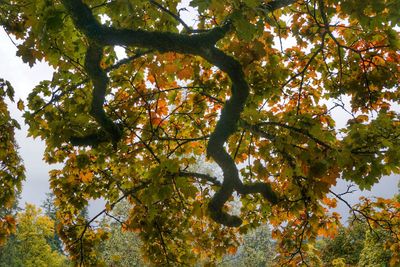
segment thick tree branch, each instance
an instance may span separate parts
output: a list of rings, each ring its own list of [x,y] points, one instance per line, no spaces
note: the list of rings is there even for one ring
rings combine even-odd
[[[176,52],[185,54],[202,55],[204,49],[213,46],[216,42],[224,37],[231,27],[229,22],[220,27],[216,27],[208,32],[192,35],[173,33],[169,32],[151,31],[128,29],[119,29],[112,27],[108,27],[100,24],[93,15],[90,8],[80,0],[63,0],[62,2],[71,16],[77,28],[81,31],[90,39],[102,45],[123,45],[154,49],[160,52]]]
[[[242,222],[240,218],[226,213],[221,209],[231,196],[234,190],[241,194],[261,193],[264,197],[272,203],[276,203],[278,198],[269,185],[261,182],[244,185],[240,179],[238,170],[234,161],[224,148],[224,144],[232,134],[236,132],[237,124],[249,93],[249,87],[244,75],[241,64],[235,59],[215,47],[216,42],[225,36],[232,26],[229,22],[220,27],[216,27],[207,32],[192,35],[167,32],[149,31],[130,29],[119,29],[101,25],[92,14],[90,9],[80,0],[61,0],[72,17],[75,25],[91,41],[87,53],[85,67],[94,85],[92,109],[91,113],[104,130],[110,134],[114,143],[121,138],[120,130],[106,115],[102,107],[103,106],[108,79],[105,73],[99,66],[102,55],[102,47],[106,45],[124,45],[156,50],[160,52],[173,52],[200,56],[223,71],[227,73],[232,83],[232,96],[225,104],[221,112],[220,118],[213,132],[210,137],[206,153],[213,158],[223,171],[224,180],[221,187],[215,194],[209,204],[210,215],[215,221],[228,226],[239,226]],[[274,10],[294,2],[295,1],[272,1],[270,5],[270,10]]]
[[[103,108],[108,84],[108,78],[106,72],[100,67],[100,63],[103,53],[103,48],[92,42],[87,49],[85,60],[85,69],[93,84],[93,90],[91,108],[90,113],[95,119],[105,132],[103,134],[99,133],[93,134],[93,136],[77,137],[73,137],[71,140],[73,144],[94,145],[110,139],[115,144],[122,138],[122,132],[119,126],[116,124],[108,117]]]
[[[273,0],[275,1],[271,1],[263,5],[264,8],[271,12],[278,9],[283,8],[295,3],[297,1],[295,0]]]

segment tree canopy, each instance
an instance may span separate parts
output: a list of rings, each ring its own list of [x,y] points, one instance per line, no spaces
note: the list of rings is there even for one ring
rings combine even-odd
[[[18,212],[17,219],[18,221],[16,233],[8,240],[6,246],[0,248],[0,266],[3,267],[13,266],[40,267],[54,266],[55,267],[68,266],[65,256],[52,249],[46,240],[54,235],[54,222],[49,217],[40,214],[41,211],[32,204],[27,204],[24,212]]]
[[[121,222],[123,230],[137,232],[141,238],[147,258],[156,264],[190,264],[201,258],[213,260],[239,245],[238,234],[268,222],[277,241],[281,264],[309,262],[313,243],[319,235],[335,235],[340,215],[328,211],[338,200],[346,202],[342,192],[333,192],[332,188],[340,178],[356,183],[361,189],[368,189],[383,176],[400,173],[400,116],[399,111],[400,51],[400,1],[376,0],[271,0],[196,0],[186,1],[170,0],[0,0],[0,24],[16,41],[18,57],[31,66],[42,59],[54,68],[53,79],[43,81],[31,91],[26,104],[18,102],[31,136],[46,141],[44,158],[49,163],[63,163],[63,168],[50,171],[50,184],[56,198],[59,234],[72,258],[83,265],[98,265],[95,248],[108,236],[107,232],[94,223],[101,215],[109,213],[118,202],[126,198],[131,205],[130,215]],[[3,100],[7,95],[12,98],[11,84],[0,80],[1,142],[9,148],[0,150],[1,168],[1,204],[11,204],[23,178],[23,168],[16,153],[12,128],[18,126],[11,121]],[[370,228],[380,227],[391,235],[392,264],[399,263],[400,205],[396,199],[364,199],[351,210],[355,217],[366,219]],[[88,219],[81,213],[91,199],[106,199],[106,207],[98,216]],[[194,171],[193,167],[203,156],[218,165],[212,173]],[[12,231],[12,217],[3,215],[0,222],[0,237]],[[350,118],[344,128],[337,128],[337,111],[345,111]],[[189,6],[193,9],[191,23],[181,17]]]

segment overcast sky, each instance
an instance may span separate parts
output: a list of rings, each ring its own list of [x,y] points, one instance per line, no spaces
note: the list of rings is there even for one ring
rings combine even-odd
[[[21,130],[16,130],[16,138],[20,147],[19,152],[24,161],[27,179],[24,184],[20,203],[23,208],[25,202],[40,205],[45,198],[45,193],[49,192],[48,171],[61,166],[54,165],[50,166],[43,162],[44,143],[37,139],[27,138],[27,128],[23,122],[22,113],[16,107],[16,103],[9,103],[9,108],[13,118],[18,120],[22,127]],[[32,69],[27,64],[23,64],[22,60],[16,56],[16,48],[2,29],[0,29],[0,57],[1,61],[0,68],[0,77],[10,81],[16,92],[15,98],[16,102],[20,99],[26,101],[26,97],[34,86],[44,79],[51,79],[52,70],[46,63],[36,63]],[[389,177],[384,177],[379,184],[375,185],[370,192],[368,191],[361,192],[360,190],[350,195],[344,197],[351,203],[356,203],[358,199],[361,195],[371,196],[372,195],[390,198],[398,192],[397,184],[399,180],[399,176],[393,176]],[[338,193],[344,192],[347,187],[347,183],[341,180],[338,185],[332,190]],[[344,218],[347,218],[348,211],[344,204],[339,204],[338,209]],[[99,204],[91,206],[90,215],[95,213],[102,207]],[[335,115],[340,119],[340,125],[344,126],[345,122],[344,115],[339,113]]]

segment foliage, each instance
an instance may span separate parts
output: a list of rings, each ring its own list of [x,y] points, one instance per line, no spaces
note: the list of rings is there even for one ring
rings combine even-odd
[[[54,203],[55,201],[55,197],[54,195],[51,191],[50,193],[46,193],[46,198],[42,204],[41,207],[43,208],[44,214],[54,221],[54,228],[57,229],[60,223],[60,222],[57,216],[57,208]],[[53,250],[57,250],[57,251],[62,254],[66,254],[65,253],[62,242],[59,235],[56,230],[55,232],[54,230],[53,236],[48,238],[48,242],[52,248]],[[87,208],[85,208],[80,211],[80,216],[86,219],[89,217],[89,213]]]
[[[16,242],[15,235],[13,234],[15,230],[15,225],[13,225],[13,230],[12,234],[11,232],[7,233],[9,236],[7,237],[7,241],[0,246],[0,266],[11,266],[11,263],[16,259],[18,255],[18,251],[14,245]],[[16,198],[12,207],[0,207],[0,212],[1,216],[12,216],[13,219],[21,209],[18,207],[19,201],[19,194]]]
[[[276,0],[191,0],[185,8],[194,7],[194,28],[180,19],[181,1],[25,0],[1,0],[0,5],[0,23],[8,33],[18,39],[18,57],[31,66],[42,59],[55,68],[52,80],[40,82],[29,95],[24,116],[31,136],[42,138],[46,143],[45,160],[49,163],[64,163],[63,168],[51,171],[50,185],[56,197],[60,223],[58,232],[72,258],[84,265],[98,265],[95,248],[110,236],[106,231],[93,225],[97,217],[88,219],[80,214],[90,199],[104,198],[107,202],[104,213],[111,211],[115,204],[126,198],[132,206],[123,226],[127,230],[137,232],[143,241],[145,254],[156,265],[192,264],[202,257],[216,261],[229,249],[239,246],[237,235],[268,221],[279,252],[279,264],[317,261],[312,244],[318,236],[334,236],[339,224],[339,214],[327,212],[343,195],[330,190],[340,177],[353,182],[363,189],[371,188],[382,176],[400,173],[400,114],[394,108],[399,101],[400,57],[400,37],[395,27],[400,25],[400,1]],[[391,235],[393,242],[386,244],[392,251],[392,264],[399,262],[398,241],[400,237],[400,204],[397,200],[365,199],[351,209],[375,228],[382,227]],[[223,174],[222,183],[213,175],[188,171],[200,154],[217,163]],[[352,116],[344,129],[337,129],[333,113],[342,109]],[[9,195],[20,185],[20,174],[18,179],[6,179]],[[237,192],[241,210],[235,213],[230,204]],[[12,197],[6,196],[0,203],[8,203]],[[117,55],[116,50],[124,50],[125,56]],[[13,160],[12,165],[20,166],[19,160]]]
[[[11,235],[7,238],[7,242],[4,245],[0,247],[0,266],[2,267],[15,266],[22,266],[22,262],[19,261],[19,253],[18,249],[15,245],[17,244],[17,239],[16,241],[15,235]]]
[[[391,227],[390,223],[397,221],[390,221],[387,219],[391,214],[391,205],[398,205],[398,194],[391,200],[385,200],[387,207],[380,204],[380,210],[375,213],[370,211],[368,212],[364,209],[352,210],[353,214],[348,227],[340,227],[338,233],[333,239],[325,238],[318,242],[320,255],[325,266],[394,266],[398,265],[398,249],[399,241],[392,235],[393,231],[387,228]],[[368,219],[363,221],[357,216],[357,212],[361,213],[370,214],[363,217]],[[368,208],[371,208],[384,200],[380,199]],[[375,226],[378,223],[383,225],[379,228]]]
[[[0,189],[1,187],[0,196],[0,247],[5,241],[7,236],[15,230],[15,219],[10,212],[17,202],[17,197],[21,190],[22,182],[25,178],[24,173],[24,168],[20,157],[17,152],[17,147],[14,135],[14,129],[20,127],[17,121],[11,118],[5,101],[7,97],[10,101],[14,101],[14,90],[10,83],[0,78]]]
[[[0,249],[0,266],[12,266],[37,267],[41,266],[46,267],[67,266],[66,258],[57,252],[52,250],[50,246],[47,242],[47,238],[52,237],[54,232],[54,223],[49,217],[39,214],[42,212],[33,205],[27,203],[25,210],[17,214],[17,227],[16,232],[8,241],[5,247]]]
[[[46,193],[46,198],[42,204],[41,206],[45,215],[49,217],[54,223],[54,229],[56,229],[59,222],[56,215],[57,210],[54,204],[54,194],[50,193]],[[56,231],[54,231],[52,236],[48,237],[47,242],[51,247],[52,249],[57,251],[61,254],[64,254],[64,251],[61,239]]]
[[[123,267],[134,266],[146,266],[146,263],[144,262],[141,250],[142,245],[143,245],[137,233],[121,230],[120,223],[111,218],[118,218],[118,221],[122,221],[124,217],[128,216],[127,212],[129,209],[129,203],[123,202],[117,205],[113,210],[112,214],[108,215],[113,217],[106,217],[102,220],[101,224],[110,229],[109,234],[109,238],[101,244],[97,250],[99,251],[99,255],[107,266],[119,266]]]
[[[384,241],[381,234],[380,236],[378,233],[374,233],[371,231],[367,231],[365,239],[364,247],[360,255],[360,260],[358,263],[359,266],[367,267],[380,266],[389,266],[389,262],[391,258],[390,250],[385,249],[384,245]]]
[[[365,239],[365,234],[368,226],[365,223],[355,222],[346,227],[340,227],[337,234],[333,239],[329,238],[322,239],[319,250],[320,250],[322,260],[326,266],[332,266],[335,259],[342,259],[343,262],[351,266],[355,266],[359,262],[360,254],[364,247]],[[341,262],[337,260],[336,262]]]
[[[400,209],[400,203],[397,195],[392,199],[386,199],[378,198],[374,201],[362,198],[360,203],[355,209],[367,219],[367,223],[370,229],[369,237],[367,234],[364,248],[366,251],[364,256],[363,263],[366,264],[365,257],[371,257],[371,260],[378,259],[385,259],[385,262],[388,262],[390,266],[395,266],[400,264],[400,235],[399,230],[400,220],[400,216],[398,216]],[[380,252],[372,256],[369,254],[374,252],[373,245],[368,243],[376,242],[376,248],[384,247]]]
[[[218,266],[258,266],[272,266],[272,261],[276,254],[271,236],[270,228],[266,225],[261,225],[243,236],[243,243],[239,246],[237,250],[232,248],[233,249],[229,252],[233,255],[225,256],[221,262]]]

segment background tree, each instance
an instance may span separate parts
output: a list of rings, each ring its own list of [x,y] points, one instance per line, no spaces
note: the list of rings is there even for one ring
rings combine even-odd
[[[46,193],[46,198],[43,202],[41,206],[45,215],[49,217],[54,223],[54,229],[58,229],[57,228],[59,224],[59,220],[57,217],[57,207],[54,202],[55,202],[55,197],[53,193],[49,192],[50,193]],[[53,250],[57,250],[59,253],[64,255],[65,253],[62,242],[57,232],[58,231],[53,231],[53,236],[48,238],[48,242]],[[81,210],[81,214],[80,215],[84,218],[88,219],[89,215],[88,208],[86,207]]]
[[[273,262],[273,258],[276,257],[276,253],[271,235],[271,231],[267,225],[262,225],[244,235],[242,243],[238,248],[231,251],[231,255],[225,256],[222,260],[217,266],[236,266],[240,267],[245,266],[272,266]]]
[[[391,258],[391,252],[384,247],[385,241],[382,234],[376,233],[370,232],[372,231],[367,231],[365,237],[364,246],[360,254],[360,259],[357,266],[369,267],[376,266],[388,266]]]
[[[146,263],[143,258],[143,254],[141,248],[143,244],[140,239],[139,235],[136,233],[127,231],[126,227],[121,228],[121,223],[126,220],[129,214],[128,212],[130,204],[125,201],[118,204],[109,215],[103,218],[101,224],[109,229],[109,238],[101,244],[98,249],[99,251],[99,255],[104,261],[107,266],[146,266]]]
[[[321,254],[321,258],[326,266],[333,266],[333,261],[340,258],[343,259],[344,263],[351,266],[357,266],[360,258],[360,254],[364,247],[365,241],[365,234],[367,230],[368,226],[364,223],[360,222],[355,222],[346,227],[340,227],[337,234],[334,238],[325,238],[321,241],[319,245],[319,249]]]
[[[389,244],[397,248],[398,240],[392,240],[392,236],[386,232],[379,229],[374,229],[372,223],[387,223],[384,218],[391,215],[386,214],[383,216],[377,216],[378,221],[360,220],[355,210],[349,210],[354,214],[348,221],[348,227],[340,227],[338,233],[332,238],[324,238],[318,242],[318,246],[324,265],[329,266],[349,265],[352,266],[393,266],[397,264],[397,257],[392,257]],[[400,195],[395,195],[392,201],[386,201],[389,205],[385,207],[381,205],[382,208],[388,208],[392,205],[399,205],[398,199]],[[392,251],[396,251],[394,248]]]
[[[50,193],[46,193],[46,198],[43,202],[41,206],[45,215],[49,217],[54,223],[54,229],[57,229],[57,226],[59,223],[57,216],[57,209],[55,205],[54,204],[54,195],[51,191]],[[53,231],[53,236],[48,238],[47,242],[49,243],[52,249],[53,250],[57,250],[60,254],[64,254],[64,251],[62,242],[57,232],[58,231]]]
[[[354,182],[362,189],[371,188],[382,176],[400,172],[400,118],[396,105],[399,101],[399,32],[400,1],[278,0],[265,1],[257,0],[193,0],[186,3],[193,8],[194,23],[187,23],[180,17],[182,1],[24,0],[2,0],[0,4],[0,23],[8,33],[19,39],[17,56],[31,66],[38,60],[44,60],[55,68],[53,79],[39,83],[29,95],[25,116],[31,136],[44,139],[46,143],[45,160],[49,163],[64,163],[63,168],[51,171],[50,182],[60,214],[59,233],[72,259],[86,265],[98,265],[95,248],[107,238],[108,234],[93,224],[125,197],[131,205],[129,216],[124,222],[126,228],[139,233],[147,257],[156,265],[194,264],[200,256],[216,261],[229,249],[239,246],[237,235],[268,221],[280,255],[277,264],[299,263],[310,264],[317,260],[312,243],[320,236],[333,236],[339,223],[339,214],[327,212],[338,200],[346,202],[340,193],[333,192],[331,188],[341,178]],[[386,245],[392,250],[392,264],[399,259],[400,222],[398,201],[378,199],[364,199],[351,210],[374,228],[382,228],[392,236]],[[222,182],[213,175],[188,171],[201,154],[217,164],[223,176]],[[104,211],[90,220],[80,214],[90,200],[102,197],[107,201]],[[343,129],[337,129],[334,113],[339,108],[351,117]],[[236,199],[241,202],[240,210],[234,210],[230,201]],[[10,187],[19,183],[11,180]]]
[[[17,216],[17,224],[16,233],[8,241],[5,247],[0,250],[0,266],[15,266],[34,267],[41,266],[45,267],[50,266],[68,266],[66,258],[57,251],[52,250],[51,246],[47,242],[48,238],[53,237],[54,231],[54,222],[48,217],[41,214],[41,210],[30,204],[26,204],[25,210],[18,213]]]
[[[15,245],[17,242],[15,238],[14,232],[9,232],[7,238],[6,242],[3,243],[0,247],[0,266],[11,266],[10,264],[14,261],[15,263],[17,256],[18,258],[18,253],[17,249]],[[17,196],[11,208],[5,206],[1,207],[0,208],[0,213],[2,217],[8,216],[12,216],[12,218],[16,218],[17,213],[22,210],[18,207],[19,201],[19,197]]]

